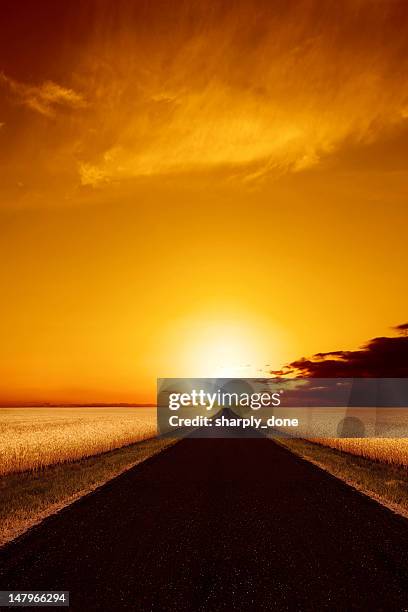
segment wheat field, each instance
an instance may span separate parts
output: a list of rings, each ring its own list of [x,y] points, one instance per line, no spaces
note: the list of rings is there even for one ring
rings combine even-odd
[[[0,475],[26,471],[35,471],[49,465],[73,461],[92,456],[156,436],[155,408],[79,408],[0,408]]]
[[[309,439],[310,441],[358,456],[388,464],[397,466],[408,467],[408,438],[402,438],[397,439],[391,438],[318,438]]]

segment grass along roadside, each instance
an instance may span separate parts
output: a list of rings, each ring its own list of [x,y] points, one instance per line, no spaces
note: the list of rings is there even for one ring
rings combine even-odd
[[[358,456],[302,439],[288,438],[279,438],[274,440],[291,451],[344,481],[350,485],[408,519],[408,475],[406,467],[393,465]]]
[[[110,480],[121,473],[174,444],[175,440],[153,438],[79,461],[46,467],[41,470],[10,474],[0,477],[0,494],[2,501],[0,508],[0,546],[20,535],[35,524]]]
[[[325,438],[323,439],[315,438],[307,440],[323,446],[328,446],[334,449],[350,454],[362,457],[377,462],[390,464],[408,469],[408,438]]]

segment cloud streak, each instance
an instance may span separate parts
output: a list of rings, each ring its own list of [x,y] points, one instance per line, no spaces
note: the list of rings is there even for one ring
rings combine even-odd
[[[371,340],[359,350],[351,351],[340,350],[324,353],[317,353],[311,358],[304,358],[294,361],[281,370],[270,372],[276,376],[294,376],[317,378],[358,378],[362,377],[375,378],[408,378],[408,322],[394,328],[402,335],[398,337],[378,337]]]
[[[81,109],[85,107],[86,103],[84,97],[72,89],[63,87],[60,85],[51,81],[46,81],[37,86],[26,84],[13,79],[1,72],[0,75],[0,84],[7,88],[13,97],[21,104],[42,115],[49,117],[54,117],[57,113],[58,109]]]
[[[80,163],[81,182],[94,185],[112,180],[157,174],[225,168],[228,172],[252,180],[272,174],[303,171],[317,165],[345,143],[370,143],[392,128],[406,121],[408,82],[403,76],[408,67],[408,29],[401,25],[402,13],[408,15],[402,4],[369,1],[332,3],[322,12],[321,3],[310,0],[271,4],[259,1],[223,3],[209,11],[204,11],[204,3],[172,3],[160,13],[145,6],[138,9],[119,2],[116,20],[122,27],[113,30],[110,15],[101,16],[100,36],[93,39],[80,71],[93,76],[88,81],[96,85],[95,119],[102,128],[97,146],[87,145],[87,155]],[[107,44],[103,24],[111,34]]]
[[[103,0],[86,8],[70,4],[72,23],[85,24],[83,35],[70,47],[70,38],[63,29],[60,38],[45,33],[43,65],[17,81],[18,67],[0,75],[0,82],[18,108],[25,107],[45,117],[58,118],[61,111],[86,109],[90,112],[75,113],[75,121],[58,124],[54,144],[74,153],[71,160],[76,181],[83,186],[102,187],[143,177],[217,172],[236,182],[256,182],[317,167],[341,150],[373,144],[407,128],[408,112],[408,4],[404,1],[345,0],[341,3],[327,2],[323,11],[321,0],[277,0],[273,3],[262,0],[223,0],[211,5],[205,0],[131,3],[117,0],[114,12],[110,3]],[[51,62],[47,59],[53,52],[57,58]],[[32,77],[38,85],[28,84]]]

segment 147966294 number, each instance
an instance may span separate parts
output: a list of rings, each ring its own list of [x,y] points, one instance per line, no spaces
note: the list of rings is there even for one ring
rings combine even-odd
[[[65,591],[0,591],[0,606],[7,605],[10,607],[16,606],[48,606],[52,607],[69,606],[69,592]]]

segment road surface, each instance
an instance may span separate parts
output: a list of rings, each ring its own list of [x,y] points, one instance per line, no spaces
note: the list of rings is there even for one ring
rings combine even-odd
[[[186,439],[135,467],[41,524],[0,552],[0,589],[70,590],[72,610],[198,611],[304,610],[408,610],[408,521],[396,515],[314,466],[267,439]]]

